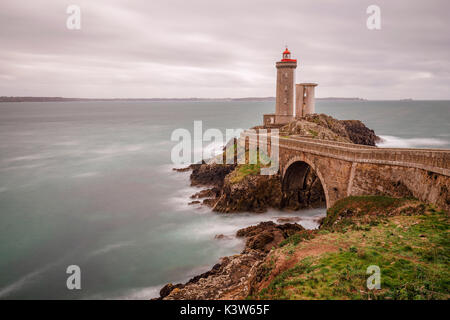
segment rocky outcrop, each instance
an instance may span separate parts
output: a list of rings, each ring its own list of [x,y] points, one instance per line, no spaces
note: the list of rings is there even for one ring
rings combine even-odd
[[[221,189],[217,187],[213,187],[213,188],[204,189],[198,192],[191,196],[192,199],[207,198],[215,198],[219,196],[221,192]]]
[[[280,134],[289,136],[293,135],[297,135],[312,138],[334,141],[351,143],[350,139],[347,135],[345,130],[343,136],[342,136],[325,127],[324,127],[319,124],[309,121],[305,119],[299,119],[291,122],[280,128]]]
[[[360,144],[364,145],[375,146],[376,142],[380,141],[380,137],[376,136],[374,131],[368,128],[359,120],[339,120],[324,114],[309,114],[302,118],[291,122],[280,129],[280,133],[288,135],[299,135],[319,139]]]
[[[269,176],[263,175],[248,175],[238,182],[233,182],[228,175],[225,179],[220,197],[213,208],[214,211],[223,213],[238,212],[265,212],[269,207],[276,208],[281,208],[282,199],[281,182],[278,175]]]
[[[244,299],[249,293],[249,287],[250,279],[254,277],[254,273],[257,267],[264,259],[267,254],[273,247],[277,247],[281,242],[294,233],[304,230],[303,227],[297,224],[290,224],[278,225],[272,222],[264,222],[257,225],[242,229],[237,232],[236,236],[246,238],[246,242],[245,249],[239,254],[223,258],[208,271],[191,279],[186,284],[173,284],[169,283],[160,290],[160,299],[171,300],[190,299],[188,300],[209,299]]]
[[[191,186],[213,186],[220,187],[223,185],[224,179],[226,175],[233,171],[236,165],[232,164],[214,164],[216,163],[209,164],[203,163],[199,164],[191,165],[192,172],[190,178],[191,182]]]
[[[266,222],[262,222],[255,226],[252,226],[239,230],[236,235],[238,237],[246,237],[246,245],[244,252],[251,250],[256,250],[267,253],[274,247],[275,247],[282,241],[295,233],[300,231],[305,230],[301,225],[288,223],[284,224],[276,224],[271,221]]]
[[[381,138],[376,135],[374,131],[366,127],[361,121],[357,120],[342,120],[341,123],[343,123],[350,139],[353,143],[358,144],[371,146],[375,146],[377,142],[381,142]]]
[[[246,253],[222,258],[220,262],[209,271],[196,279],[191,280],[187,283],[183,285],[166,285],[161,291],[161,295],[160,299],[169,300],[195,300],[242,299],[247,296],[249,292],[248,283],[253,270],[264,258],[264,254],[255,250]]]

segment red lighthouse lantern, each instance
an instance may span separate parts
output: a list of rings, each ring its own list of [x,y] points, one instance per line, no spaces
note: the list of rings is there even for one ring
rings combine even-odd
[[[286,48],[282,55],[282,60],[280,61],[285,62],[293,62],[297,60],[295,59],[291,59],[291,53],[288,49],[287,46]]]

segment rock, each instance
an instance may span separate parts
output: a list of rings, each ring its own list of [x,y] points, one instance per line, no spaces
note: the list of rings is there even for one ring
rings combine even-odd
[[[190,166],[183,168],[173,168],[173,171],[182,172],[186,172],[192,170],[192,167]]]
[[[190,177],[191,182],[191,186],[211,186],[222,187],[224,180],[225,176],[229,173],[234,170],[235,166],[236,165],[220,164],[211,163],[213,164],[206,164],[205,163],[201,164],[193,165],[192,170]]]
[[[301,225],[288,223],[279,225],[271,221],[266,222],[262,222],[255,226],[251,226],[243,229],[238,230],[236,234],[237,237],[246,237],[246,246],[243,252],[250,249],[264,252],[266,253],[270,251],[272,247],[276,247],[281,241],[293,234],[300,231],[305,230]]]
[[[366,127],[361,121],[357,120],[343,120],[341,121],[344,125],[348,135],[353,143],[358,144],[371,146],[375,146],[377,142],[381,142],[381,138],[376,135],[374,131]]]
[[[277,223],[286,223],[297,222],[301,220],[301,218],[299,217],[274,217],[274,219],[277,219]]]
[[[374,131],[368,128],[359,120],[339,120],[324,114],[309,114],[299,119],[295,120],[284,126],[280,130],[281,134],[294,135],[299,135],[314,138],[341,142],[345,142],[365,145],[374,146],[381,140],[378,136],[376,136]]]
[[[212,208],[213,207],[214,207],[217,201],[217,199],[213,198],[207,198],[209,199],[204,199],[202,203],[202,204]]]
[[[346,132],[343,128],[344,135],[340,135],[334,132],[328,128],[324,127],[319,124],[304,119],[295,120],[284,126],[280,129],[280,135],[298,135],[311,138],[334,141],[352,143]]]
[[[198,192],[191,196],[191,198],[195,199],[196,198],[215,198],[220,195],[221,190],[217,187],[212,187],[214,188],[205,189]]]
[[[189,205],[201,204],[201,201],[195,200],[197,201],[192,201],[187,204]]]
[[[223,213],[244,212],[265,212],[269,207],[276,208],[281,208],[282,197],[281,182],[278,175],[266,176],[268,175],[247,175],[240,181],[234,184],[228,175],[225,179],[221,195],[212,210]]]
[[[217,234],[219,235],[215,235],[214,239],[221,240],[228,240],[232,239],[232,237],[222,234]]]
[[[250,280],[254,277],[254,273],[265,257],[270,248],[277,245],[284,239],[298,231],[304,230],[304,228],[296,224],[288,224],[278,225],[270,221],[271,222],[263,222],[257,225],[238,230],[237,236],[247,238],[246,246],[242,253],[224,258],[210,270],[189,280],[186,284],[173,285],[169,284],[161,289],[161,295],[160,299],[171,300],[190,299],[188,300],[209,299],[243,299],[248,296],[250,287]],[[225,235],[218,235],[220,239]]]
[[[182,288],[183,286],[183,284],[178,284],[174,285],[171,283],[169,283],[163,287],[160,291],[160,298],[163,298],[169,295],[174,289],[178,288]]]
[[[184,300],[225,299],[244,299],[248,294],[248,285],[252,270],[261,262],[265,255],[257,251],[253,250],[246,253],[223,258],[220,263],[216,264],[211,270],[199,276],[193,278],[181,288],[177,290],[173,290],[166,296],[162,299],[169,300]]]

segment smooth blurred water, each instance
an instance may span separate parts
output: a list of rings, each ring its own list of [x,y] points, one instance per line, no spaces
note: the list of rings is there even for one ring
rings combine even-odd
[[[310,228],[315,226],[314,219],[324,214],[324,209],[308,210],[291,213],[271,211],[264,214],[248,214],[221,215],[204,208],[188,206],[189,196],[198,190],[189,186],[188,173],[174,173],[170,158],[171,147],[176,143],[170,141],[171,132],[178,127],[193,131],[193,120],[203,120],[203,129],[247,128],[262,123],[262,114],[273,112],[273,102],[68,102],[64,103],[0,103],[0,298],[43,299],[118,298],[153,298],[164,283],[181,281],[208,269],[221,257],[239,252],[244,247],[240,239],[214,240],[216,234],[233,235],[237,229],[281,216],[301,216],[302,224]],[[385,146],[450,148],[450,101],[411,101],[399,102],[377,101],[317,101],[316,110],[343,119],[360,119],[386,139]],[[82,272],[82,290],[66,290],[66,267],[73,264],[80,265]]]

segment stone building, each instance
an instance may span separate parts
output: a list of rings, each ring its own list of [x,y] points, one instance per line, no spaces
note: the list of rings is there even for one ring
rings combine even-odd
[[[276,105],[274,114],[265,114],[263,122],[265,126],[279,126],[287,123],[297,118],[301,117],[307,114],[314,113],[315,104],[314,91],[316,84],[312,83],[303,83],[294,85],[295,81],[295,72],[297,65],[297,60],[291,58],[291,52],[286,48],[282,55],[281,61],[276,62],[277,73],[276,94]],[[295,106],[295,116],[294,113],[294,104]]]
[[[315,98],[314,94],[315,88],[318,85],[314,83],[301,83],[295,85],[296,89],[296,106],[295,111],[296,109],[295,116],[296,118],[300,118],[308,114],[315,113]]]

